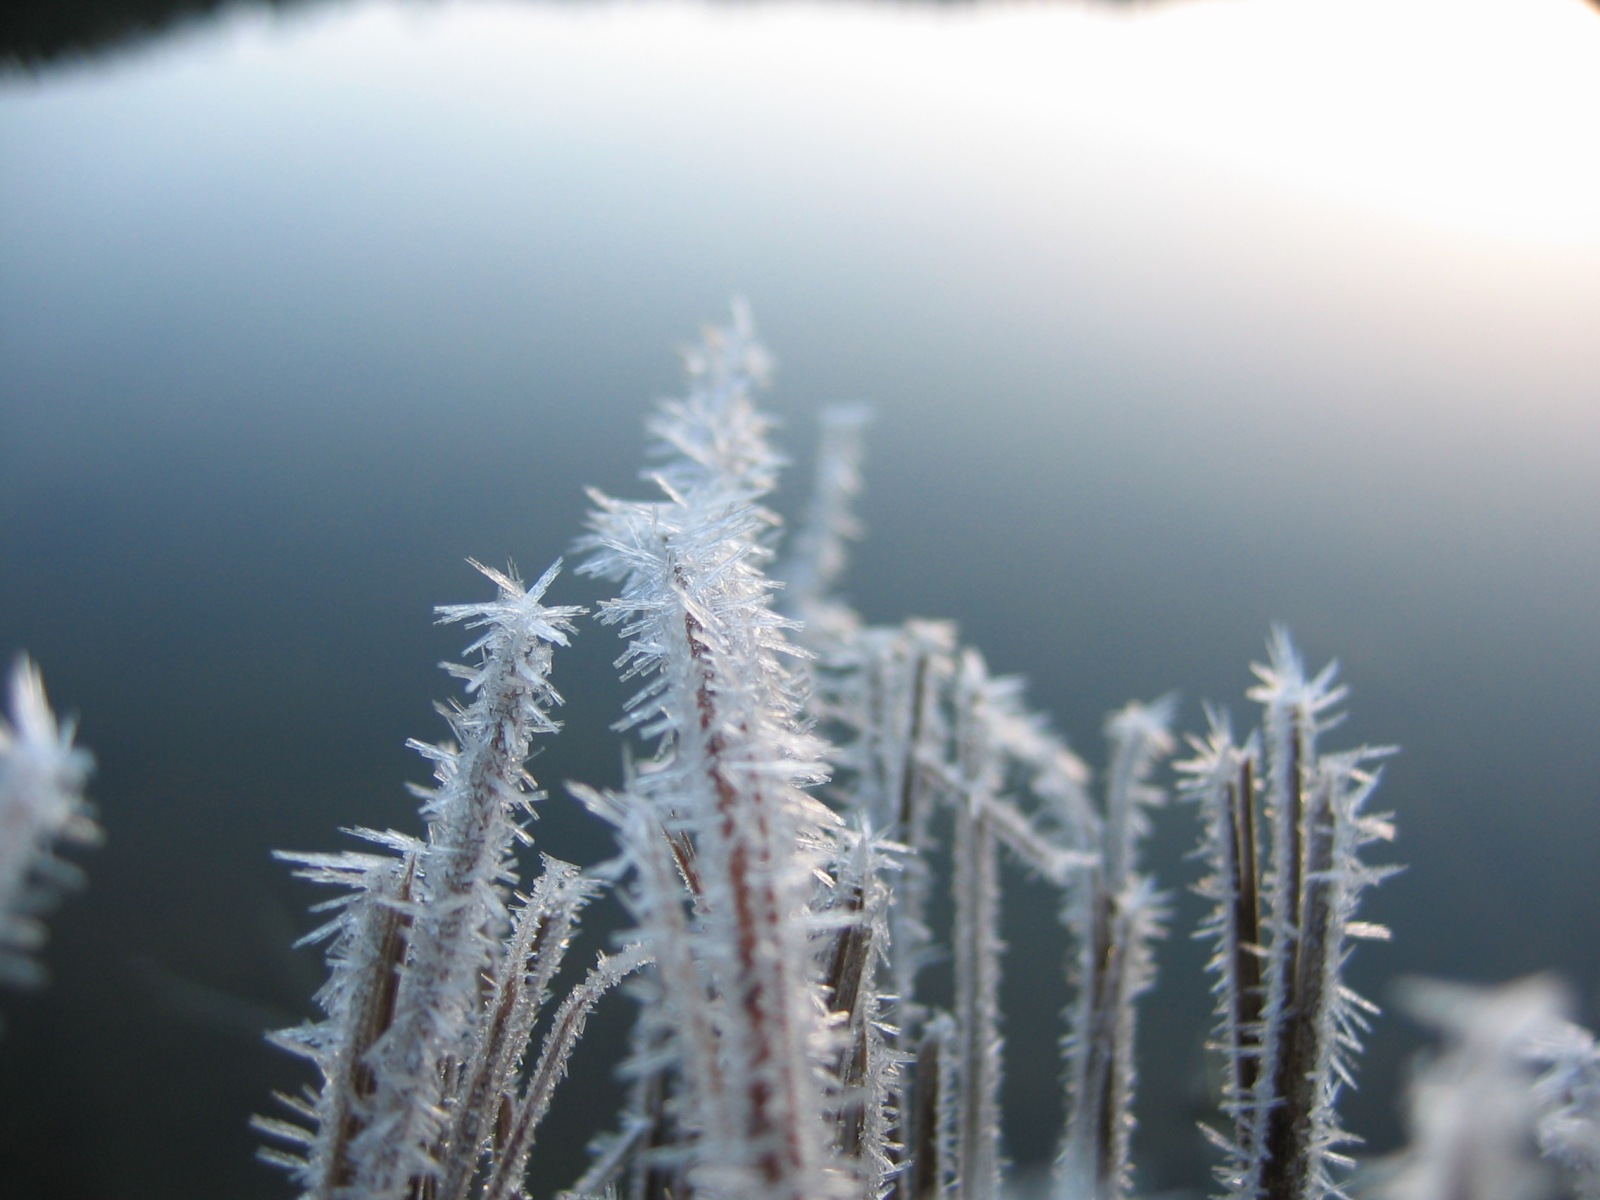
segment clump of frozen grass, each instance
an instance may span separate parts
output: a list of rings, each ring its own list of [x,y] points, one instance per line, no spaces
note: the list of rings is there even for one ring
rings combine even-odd
[[[532,1139],[589,1009],[604,991],[644,959],[635,949],[601,962],[560,1007],[537,1061],[529,1045],[577,920],[596,887],[577,868],[548,858],[528,894],[517,893],[513,845],[530,841],[521,823],[540,794],[525,767],[532,738],[558,729],[550,711],[561,701],[550,680],[553,647],[566,645],[580,608],[542,604],[559,563],[528,588],[514,576],[475,564],[498,588],[497,600],[439,608],[440,621],[484,630],[465,652],[474,662],[445,668],[464,683],[470,702],[442,707],[454,741],[410,744],[434,764],[436,787],[416,790],[429,831],[425,840],[394,832],[354,831],[389,853],[283,854],[308,879],[341,887],[346,893],[326,906],[336,914],[306,941],[330,940],[330,979],[317,996],[326,1019],[275,1034],[275,1042],[315,1063],[322,1083],[301,1097],[282,1097],[298,1121],[258,1118],[258,1129],[295,1150],[263,1152],[290,1171],[306,1197],[321,1200],[506,1200],[518,1194]]]
[[[535,787],[524,766],[531,737],[555,731],[551,660],[582,610],[542,604],[555,567],[532,587],[488,569],[499,599],[439,611],[484,631],[459,669],[471,702],[444,709],[454,741],[415,747],[435,764],[437,787],[420,793],[428,836],[357,831],[381,852],[285,855],[307,877],[344,888],[325,926],[331,978],[318,997],[326,1018],[276,1036],[317,1065],[321,1084],[288,1102],[298,1121],[261,1120],[261,1129],[298,1150],[272,1154],[316,1200],[520,1200],[535,1131],[592,1005],[627,974],[638,1003],[627,1108],[571,1195],[654,1200],[998,1200],[1007,1175],[999,1103],[1004,1062],[1001,923],[1006,859],[1055,888],[1071,945],[1062,1044],[1066,1117],[1052,1190],[1058,1200],[1122,1200],[1131,1195],[1138,997],[1151,986],[1167,904],[1138,861],[1150,811],[1166,799],[1156,773],[1172,749],[1173,701],[1126,706],[1107,721],[1109,767],[1103,784],[949,622],[870,626],[837,591],[857,525],[862,412],[828,414],[809,513],[780,561],[782,523],[769,503],[783,462],[757,400],[772,365],[743,304],[686,357],[688,388],[649,419],[652,499],[627,501],[595,492],[579,572],[615,588],[596,608],[626,643],[616,665],[636,687],[615,727],[638,738],[619,789],[572,788],[616,833],[617,856],[587,871],[549,859],[525,895],[517,890],[516,847]],[[1379,932],[1353,919],[1358,894],[1383,876],[1357,853],[1390,829],[1366,812],[1371,752],[1323,754],[1315,746],[1341,696],[1329,671],[1308,680],[1286,635],[1276,634],[1254,698],[1265,706],[1265,732],[1236,746],[1219,720],[1186,771],[1208,821],[1221,1041],[1229,1068],[1225,1180],[1229,1200],[1318,1200],[1337,1193],[1337,1096],[1367,1010],[1340,982],[1351,939]],[[551,1012],[559,968],[578,913],[601,886],[619,890],[634,927]],[[952,962],[953,994],[935,994],[927,967]],[[1566,1083],[1560,1112],[1588,1095]]]
[[[1394,871],[1362,860],[1363,847],[1394,837],[1389,818],[1366,811],[1378,778],[1366,765],[1388,751],[1364,748],[1335,754],[1319,753],[1318,738],[1339,720],[1334,711],[1345,695],[1332,665],[1310,677],[1284,631],[1277,630],[1269,643],[1269,662],[1255,667],[1260,683],[1249,695],[1263,707],[1263,730],[1237,745],[1224,718],[1214,715],[1209,737],[1193,741],[1197,757],[1184,764],[1187,794],[1200,804],[1206,831],[1203,849],[1213,871],[1200,890],[1216,904],[1205,930],[1217,943],[1211,964],[1218,999],[1216,1041],[1226,1064],[1223,1110],[1232,1127],[1212,1134],[1226,1156],[1217,1174],[1228,1200],[1316,1200],[1342,1194],[1336,1174],[1351,1165],[1339,1148],[1353,1140],[1337,1123],[1338,1092],[1352,1081],[1353,1062],[1374,1007],[1342,984],[1342,972],[1355,940],[1388,937],[1387,929],[1354,919],[1361,894]]]
[[[0,718],[0,983],[29,987],[43,981],[43,970],[34,956],[46,938],[40,917],[62,890],[81,883],[81,871],[57,853],[61,848],[94,844],[101,836],[83,792],[93,764],[88,752],[74,745],[74,723],[59,722],[49,706],[40,672],[26,657],[15,664],[10,680],[9,722]]]

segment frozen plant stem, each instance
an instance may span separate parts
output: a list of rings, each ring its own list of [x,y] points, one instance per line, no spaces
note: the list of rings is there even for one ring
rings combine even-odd
[[[309,939],[332,937],[330,981],[317,996],[327,1019],[275,1035],[278,1043],[313,1060],[324,1076],[320,1090],[288,1104],[306,1125],[259,1119],[257,1127],[274,1139],[303,1147],[299,1156],[270,1151],[266,1156],[287,1167],[312,1200],[458,1200],[466,1195],[500,1108],[516,1104],[516,1073],[526,1038],[570,935],[573,916],[594,891],[573,869],[550,860],[533,894],[508,911],[512,844],[527,839],[519,824],[537,794],[524,766],[532,736],[557,729],[548,711],[561,700],[549,682],[552,647],[565,644],[578,608],[544,607],[541,599],[560,567],[554,565],[529,589],[508,574],[474,564],[499,587],[497,601],[441,608],[440,619],[485,631],[466,651],[480,656],[477,665],[446,668],[464,681],[472,703],[443,709],[457,743],[412,746],[435,764],[437,788],[419,791],[429,839],[360,831],[400,856],[285,854],[307,878],[351,889],[335,906],[339,914]]]
[[[576,867],[546,857],[543,872],[530,895],[516,906],[510,935],[489,979],[490,991],[483,1009],[487,1020],[465,1067],[443,1144],[454,1147],[481,1147],[491,1136],[490,1126],[512,1110],[501,1099],[515,1094],[517,1071],[533,1033],[534,1022],[546,1003],[579,914],[597,888]],[[457,1154],[446,1159],[438,1195],[446,1200],[468,1200],[476,1163],[470,1155]],[[505,1148],[501,1146],[498,1153],[503,1168]]]
[[[1220,1019],[1216,1044],[1223,1052],[1224,1077],[1221,1108],[1234,1123],[1234,1142],[1224,1142],[1231,1156],[1248,1158],[1254,1122],[1248,1119],[1259,1073],[1263,1007],[1261,910],[1257,840],[1254,744],[1244,749],[1235,746],[1224,717],[1212,710],[1210,740],[1195,743],[1202,755],[1186,766],[1197,777],[1188,787],[1211,800],[1201,809],[1206,825],[1206,844],[1214,873],[1196,889],[1216,906],[1200,933],[1216,938],[1217,947],[1211,963]]]
[[[635,945],[614,957],[604,956],[579,987],[569,994],[555,1014],[538,1061],[530,1076],[526,1089],[507,1110],[509,1130],[496,1139],[496,1164],[484,1187],[482,1200],[517,1200],[538,1125],[549,1110],[555,1088],[566,1073],[568,1060],[596,1003],[630,973],[644,965],[649,958]]]
[[[1187,764],[1189,794],[1202,802],[1212,874],[1201,888],[1217,905],[1204,930],[1214,936],[1219,1022],[1217,1041],[1228,1057],[1223,1111],[1234,1120],[1231,1136],[1218,1135],[1227,1159],[1217,1174],[1231,1200],[1317,1200],[1339,1193],[1334,1172],[1350,1163],[1336,1148],[1352,1139],[1338,1126],[1335,1104],[1373,1007],[1344,986],[1341,976],[1354,939],[1387,937],[1383,928],[1353,919],[1360,893],[1392,871],[1363,864],[1358,851],[1372,841],[1393,838],[1388,819],[1367,814],[1363,807],[1378,778],[1363,767],[1382,750],[1319,756],[1316,738],[1338,720],[1329,712],[1346,693],[1333,685],[1333,666],[1309,680],[1288,637],[1279,629],[1272,638],[1268,665],[1255,668],[1262,682],[1249,694],[1265,707],[1266,817],[1272,833],[1270,875],[1263,886],[1256,857],[1256,742],[1237,748],[1221,719],[1215,716],[1209,741],[1195,743],[1199,755]]]
[[[885,877],[892,871],[888,849],[873,837],[856,830],[843,838],[833,903],[823,911],[823,919],[837,924],[827,954],[822,986],[839,1033],[830,1110],[834,1120],[834,1148],[859,1193],[880,1196],[895,1177],[895,1144],[890,1130],[896,1112],[888,1101],[899,1092],[900,1064],[883,1029],[884,998],[878,981],[889,933],[886,914],[891,889]]]
[[[959,1036],[960,1123],[956,1159],[958,1200],[995,1200],[999,1195],[1001,1168],[999,1153],[1001,1044],[999,997],[1001,942],[998,847],[990,811],[1001,785],[1002,767],[988,726],[989,681],[981,659],[970,650],[962,655],[955,684],[958,789],[953,847],[955,870],[955,939],[956,1019]]]
[[[624,806],[639,807],[673,845],[691,895],[673,889],[649,847],[635,847],[636,909],[678,926],[677,907],[694,910],[679,942],[654,946],[666,1023],[660,1027],[683,1084],[676,1116],[688,1161],[687,1185],[705,1198],[748,1196],[759,1190],[780,1200],[817,1200],[835,1190],[821,1085],[834,1058],[810,922],[819,856],[838,820],[799,789],[823,778],[822,744],[805,732],[782,657],[798,654],[766,602],[771,586],[760,572],[774,518],[760,506],[778,467],[751,394],[764,378],[765,358],[741,308],[730,329],[709,331],[705,345],[689,356],[690,392],[683,400],[666,402],[651,426],[664,467],[656,477],[666,500],[632,504],[597,495],[583,571],[622,583],[621,596],[602,605],[602,620],[623,624],[625,677],[644,677],[624,723],[658,739],[655,759],[640,770]],[[686,1046],[680,1035],[698,1026],[697,1010],[713,1014],[709,1040]]]
[[[1143,809],[1164,802],[1165,794],[1150,783],[1153,768],[1173,747],[1168,730],[1174,705],[1170,697],[1148,705],[1131,704],[1112,716],[1105,727],[1112,751],[1099,859],[1078,879],[1065,915],[1080,945],[1074,975],[1079,994],[1073,1027],[1067,1042],[1068,1117],[1057,1167],[1058,1195],[1063,1200],[1123,1200],[1131,1186],[1130,1143],[1134,1122],[1136,999],[1154,983],[1153,942],[1160,935],[1164,907],[1150,882],[1136,871],[1138,845],[1149,826]]]

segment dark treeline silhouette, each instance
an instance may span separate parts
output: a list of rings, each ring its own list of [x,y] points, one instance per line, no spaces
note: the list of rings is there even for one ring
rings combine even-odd
[[[189,22],[211,19],[226,9],[244,5],[286,10],[334,0],[8,0],[0,6],[0,71],[32,71],[128,48]],[[934,4],[979,3],[983,0],[914,0]],[[1098,0],[1110,4],[1150,3],[1154,0]]]
[[[0,70],[34,70],[126,48],[167,32],[187,22],[208,20],[227,8],[244,3],[278,9],[303,7],[312,0],[11,0],[0,6]]]

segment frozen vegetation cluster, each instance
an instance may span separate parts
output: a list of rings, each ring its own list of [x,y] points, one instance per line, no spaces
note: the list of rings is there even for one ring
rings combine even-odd
[[[809,511],[787,540],[770,502],[782,463],[757,400],[770,366],[744,307],[686,356],[688,388],[649,419],[649,500],[594,494],[575,569],[609,590],[591,609],[545,604],[560,562],[531,583],[477,563],[495,598],[437,610],[472,632],[443,743],[411,743],[433,766],[433,786],[418,789],[424,834],[359,829],[361,850],[281,854],[301,876],[339,889],[308,941],[328,946],[320,1019],[271,1036],[314,1066],[316,1082],[256,1123],[304,1200],[523,1200],[540,1127],[594,1006],[618,990],[637,1013],[624,1070],[630,1097],[566,1196],[686,1200],[997,1200],[1006,1186],[1001,1130],[1002,862],[1051,884],[1070,943],[1061,1044],[1065,1114],[1052,1185],[1057,1200],[1120,1200],[1132,1196],[1137,1018],[1169,912],[1139,857],[1151,810],[1175,796],[1199,812],[1222,1092],[1213,1129],[1218,1200],[1323,1200],[1357,1191],[1394,1200],[1600,1200],[1600,1052],[1545,979],[1484,991],[1414,983],[1406,1005],[1441,1032],[1443,1050],[1417,1075],[1410,1150],[1357,1187],[1336,1107],[1374,1009],[1341,980],[1354,943],[1388,935],[1357,916],[1361,895],[1392,871],[1367,856],[1394,831],[1371,807],[1382,749],[1324,750],[1344,695],[1332,668],[1308,673],[1285,632],[1274,631],[1252,692],[1260,728],[1241,737],[1218,710],[1202,735],[1177,739],[1171,699],[1127,705],[1106,720],[1107,760],[1100,779],[947,622],[868,626],[837,591],[855,526],[863,413],[843,408],[826,414]],[[40,930],[32,914],[62,871],[53,846],[93,835],[81,794],[89,762],[51,715],[35,670],[23,663],[14,680],[11,725],[0,724],[0,971],[26,976]],[[532,853],[526,818],[542,794],[526,767],[536,740],[558,732],[554,661],[587,617],[615,630],[623,645],[616,667],[635,688],[618,720],[627,770],[618,789],[570,788],[614,833],[615,857],[584,868]],[[606,889],[620,895],[632,920],[608,952],[576,972],[563,963],[585,905]],[[954,989],[934,995],[928,967],[949,961]]]

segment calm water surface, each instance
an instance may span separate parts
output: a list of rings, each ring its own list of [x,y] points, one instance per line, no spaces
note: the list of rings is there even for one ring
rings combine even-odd
[[[1353,690],[1351,719],[1329,744],[1399,743],[1382,788],[1408,868],[1369,907],[1397,936],[1357,955],[1355,984],[1380,1000],[1403,973],[1494,980],[1554,968],[1597,1017],[1600,843],[1600,169],[1576,115],[1600,112],[1600,14],[1575,0],[1435,3],[1198,3],[1140,9],[361,3],[270,13],[243,8],[119,52],[0,83],[0,652],[29,648],[96,754],[107,844],[88,861],[91,885],[54,919],[49,991],[8,1000],[0,1058],[0,1189],[7,1197],[282,1197],[286,1184],[254,1162],[246,1118],[302,1076],[259,1035],[308,1014],[320,956],[290,949],[313,898],[267,856],[272,847],[331,849],[349,824],[415,828],[403,782],[426,776],[402,741],[443,732],[430,707],[460,634],[431,628],[431,606],[482,594],[466,556],[542,569],[580,528],[585,483],[636,495],[642,414],[679,384],[673,350],[745,294],[781,364],[772,403],[803,462],[820,402],[870,398],[869,539],[849,583],[869,617],[953,616],[999,670],[1026,672],[1035,699],[1095,764],[1104,711],[1178,687],[1191,730],[1207,698],[1237,711],[1271,620],[1287,621],[1313,660],[1338,656]],[[1151,1191],[1204,1184],[1204,949],[1191,944],[1194,817],[1174,810],[1157,831],[1155,858],[1180,912],[1144,1029],[1140,1159]],[[1047,896],[1018,885],[1011,936],[1010,1153],[1026,1165],[1045,1159],[1058,1118],[1052,1050],[1055,963]],[[615,778],[613,633],[592,628],[560,666],[570,726],[534,766],[555,791],[537,833],[552,852],[594,862],[606,845],[560,794],[561,780]],[[1348,1122],[1381,1150],[1397,1139],[1395,1088],[1413,1036],[1397,1016],[1379,1025]],[[598,1048],[577,1070],[547,1141],[551,1189],[566,1182],[613,1101]],[[568,577],[558,602],[595,599]]]

